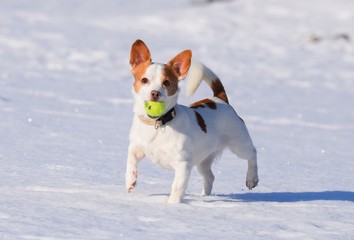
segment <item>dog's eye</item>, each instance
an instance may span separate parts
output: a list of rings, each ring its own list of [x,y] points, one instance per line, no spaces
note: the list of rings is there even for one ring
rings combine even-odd
[[[149,83],[149,80],[146,78],[142,78],[141,81],[141,83],[145,85],[145,84]]]
[[[164,80],[162,83],[163,86],[168,87],[170,86],[171,82],[168,80]]]

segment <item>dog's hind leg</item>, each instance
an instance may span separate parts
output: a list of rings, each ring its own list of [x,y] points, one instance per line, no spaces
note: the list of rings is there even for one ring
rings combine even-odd
[[[202,162],[197,165],[196,166],[197,170],[201,175],[203,177],[204,185],[202,192],[202,195],[206,195],[206,196],[210,195],[212,190],[213,184],[215,177],[211,169],[211,166],[213,162],[214,158],[213,156],[210,156],[207,158]]]
[[[248,168],[246,178],[246,186],[250,189],[251,189],[257,186],[259,180],[258,177],[257,157],[255,157],[253,158],[248,160]]]
[[[246,186],[250,189],[251,189],[257,186],[259,180],[258,175],[257,156],[257,152],[253,145],[253,144],[250,138],[248,139],[243,139],[246,141],[239,141],[231,142],[231,144],[229,144],[230,150],[234,153],[240,158],[245,159],[248,161],[248,167],[246,177]]]

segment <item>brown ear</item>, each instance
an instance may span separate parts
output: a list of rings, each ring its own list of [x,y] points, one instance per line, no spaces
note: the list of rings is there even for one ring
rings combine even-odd
[[[130,64],[132,68],[132,69],[138,65],[145,62],[151,62],[151,56],[149,50],[145,44],[142,40],[139,39],[135,41],[132,46],[130,56]]]
[[[178,77],[179,80],[181,80],[185,79],[188,73],[191,63],[192,51],[190,50],[186,50],[180,53],[167,63],[167,67],[168,65],[174,72]]]

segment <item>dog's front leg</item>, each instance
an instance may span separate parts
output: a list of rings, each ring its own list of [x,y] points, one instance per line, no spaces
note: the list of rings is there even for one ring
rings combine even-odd
[[[172,186],[171,193],[167,201],[167,203],[180,203],[183,197],[188,184],[188,181],[190,176],[191,170],[191,166],[185,161],[178,163],[176,167],[175,168],[175,177]]]
[[[137,181],[137,164],[143,159],[145,155],[143,151],[140,148],[132,146],[129,146],[128,153],[127,165],[126,174],[126,188],[129,194],[136,185]]]

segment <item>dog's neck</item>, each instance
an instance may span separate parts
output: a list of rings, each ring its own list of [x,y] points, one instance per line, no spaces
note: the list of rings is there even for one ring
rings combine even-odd
[[[156,129],[164,125],[173,120],[176,115],[175,107],[178,105],[177,102],[179,90],[179,88],[174,95],[164,97],[163,101],[167,102],[166,103],[166,106],[167,112],[163,115],[157,118],[155,118],[149,117],[144,108],[144,102],[145,98],[143,98],[141,94],[136,93],[133,88],[132,94],[133,92],[134,100],[134,112],[136,116],[138,116],[139,120],[145,124],[155,126]]]
[[[139,120],[145,124],[150,125],[152,125],[157,129],[162,126],[166,125],[167,123],[171,121],[175,118],[176,114],[175,108],[173,107],[167,112],[163,115],[157,118],[154,118],[146,117],[142,115],[138,115]]]

